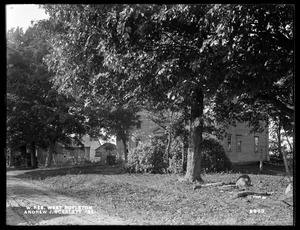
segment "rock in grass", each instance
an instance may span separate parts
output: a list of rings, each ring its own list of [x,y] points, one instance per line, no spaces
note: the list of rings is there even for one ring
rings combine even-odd
[[[239,188],[248,187],[252,185],[250,177],[247,175],[245,174],[241,176],[237,179],[236,184],[236,186]]]
[[[201,188],[201,184],[197,184],[193,185],[193,190],[195,190]]]

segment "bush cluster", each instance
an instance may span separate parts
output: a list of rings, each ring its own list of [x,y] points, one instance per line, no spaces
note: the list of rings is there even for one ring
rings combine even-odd
[[[183,172],[182,163],[182,146],[181,142],[179,138],[177,138],[171,142],[170,153],[169,165],[167,171],[170,173],[181,173]]]
[[[111,154],[109,154],[108,156],[107,154],[106,161],[108,165],[115,165],[116,163],[116,156]]]
[[[201,168],[203,172],[218,172],[227,171],[231,170],[232,165],[229,159],[226,154],[224,149],[221,143],[217,140],[213,138],[207,138],[203,140],[202,158],[201,161]]]
[[[182,145],[179,139],[174,139],[171,144],[170,149],[170,158],[168,162],[164,155],[165,155],[166,142],[162,139],[158,138],[154,138],[147,142],[141,143],[135,148],[128,153],[128,161],[125,165],[125,171],[132,173],[167,173],[165,172],[174,173],[183,173],[182,164]],[[221,143],[217,140],[212,138],[205,138],[203,142],[201,165],[202,172],[218,172],[227,171],[231,170],[231,163],[226,154]]]
[[[149,140],[151,141],[146,142],[142,142],[135,148],[128,153],[128,161],[125,166],[125,168],[127,172],[138,173],[140,172],[145,173],[164,173],[167,167],[167,163],[164,159],[165,145],[163,141],[161,139],[157,138],[153,138]]]
[[[24,167],[24,168],[32,166],[31,165],[31,156],[29,154],[25,155],[22,154],[22,155],[15,156],[14,161],[14,166],[17,167]]]

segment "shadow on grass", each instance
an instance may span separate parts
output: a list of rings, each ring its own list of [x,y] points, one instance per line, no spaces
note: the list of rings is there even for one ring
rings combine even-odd
[[[31,168],[29,167],[24,168],[26,167],[21,168],[23,167],[6,167],[6,171],[8,172],[13,171],[22,171],[31,170]]]
[[[69,175],[88,174],[98,174],[107,175],[120,174],[124,172],[123,169],[123,165],[121,164],[116,165],[112,166],[106,165],[92,164],[88,164],[90,165],[86,165],[66,166],[57,168],[48,168],[32,170],[15,176],[16,177],[22,179],[33,179],[43,180],[50,177]]]
[[[245,165],[239,164],[233,164],[232,169],[232,171],[236,173],[249,174],[254,174],[273,175],[285,175],[285,168],[283,165],[279,165],[269,164],[267,163],[263,165],[263,168],[262,173],[260,172],[259,167],[259,163],[254,163]]]
[[[61,167],[49,168],[40,168],[33,170],[28,171],[14,176],[21,179],[45,180],[44,179],[51,177],[68,175],[89,174],[96,174],[109,175],[120,174],[124,173],[123,164],[114,165],[114,166],[94,164],[90,164],[86,165],[66,166]],[[232,172],[236,173],[249,174],[277,175],[285,175],[285,167],[281,165],[276,165],[268,164],[264,164],[262,173],[260,173],[259,168],[259,164],[255,163],[256,164],[246,164],[248,165],[234,164],[232,167]]]

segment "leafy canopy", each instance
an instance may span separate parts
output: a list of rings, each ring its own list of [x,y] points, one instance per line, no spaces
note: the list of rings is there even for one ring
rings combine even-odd
[[[70,144],[74,134],[79,135],[84,133],[84,128],[82,124],[82,116],[75,113],[72,109],[76,103],[73,98],[58,94],[50,80],[52,72],[48,72],[47,67],[43,61],[43,57],[49,53],[49,47],[46,34],[40,27],[45,21],[29,27],[25,33],[19,28],[8,31],[7,36],[7,139],[9,146],[14,147],[34,142],[41,147],[48,147],[50,142],[60,142],[66,144]]]
[[[188,111],[192,108],[204,109],[199,103],[199,92],[203,92],[204,100],[212,103],[211,110],[217,120],[222,122],[235,120],[248,121],[256,128],[260,128],[260,120],[267,120],[267,116],[282,116],[287,128],[292,127],[294,117],[293,68],[293,53],[294,45],[293,29],[294,7],[290,5],[235,5],[202,4],[196,5],[135,5],[45,5],[44,7],[50,15],[50,19],[55,26],[56,32],[52,38],[53,51],[48,57],[48,65],[55,74],[56,83],[63,89],[77,92],[78,88],[86,92],[104,95],[114,101],[125,101],[134,100],[142,103],[146,102],[172,104]]]

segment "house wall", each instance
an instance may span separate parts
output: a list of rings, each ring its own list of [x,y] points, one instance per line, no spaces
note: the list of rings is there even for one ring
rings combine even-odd
[[[72,150],[63,148],[61,154],[53,154],[53,163],[54,165],[59,164],[76,163],[78,164],[84,162],[88,159],[89,155],[89,147],[85,147],[84,150],[79,147],[75,147]],[[38,165],[39,164],[44,165],[46,160],[47,155],[47,151],[42,149],[38,149],[37,152]]]
[[[227,151],[227,139],[225,138],[221,141],[228,157],[234,163],[244,163],[248,162],[259,161],[261,152],[264,160],[269,160],[268,147],[268,132],[267,128],[263,133],[250,133],[250,128],[245,124],[237,122],[236,126],[229,126],[226,132],[232,135],[232,146],[231,151]],[[130,139],[128,143],[128,149],[129,151],[135,147],[136,147],[136,139],[140,139],[142,142],[147,140],[153,135],[153,131],[160,127],[159,126],[147,118],[145,112],[140,112],[139,114],[141,117],[141,126],[140,130],[135,127],[132,128],[129,133]],[[124,159],[124,149],[122,141],[117,139],[117,150],[119,155]],[[242,135],[242,141],[241,152],[237,152],[237,139],[236,135]],[[256,153],[254,150],[254,136],[259,136],[259,151]]]
[[[86,135],[82,137],[82,143],[83,143],[85,147],[89,147],[89,150],[86,151],[86,156],[87,160],[91,160],[89,161],[94,162],[98,159],[95,158],[95,151],[100,145],[99,141],[91,140],[90,139],[88,135]]]
[[[251,162],[260,160],[260,155],[262,154],[264,160],[269,160],[268,147],[268,132],[267,128],[263,133],[250,133],[250,128],[245,124],[241,123],[237,123],[236,126],[230,126],[225,132],[232,135],[231,144],[231,151],[228,150],[227,138],[223,139],[222,143],[227,155],[232,162],[234,163]],[[241,142],[242,140],[241,148],[241,152],[237,151],[237,135],[242,135]],[[259,136],[258,151],[259,152],[255,152],[254,136]]]
[[[99,141],[91,140],[90,139],[88,135],[86,135],[82,137],[82,143],[85,145],[84,150],[80,149],[80,147],[74,147],[74,150],[70,150],[64,149],[62,154],[54,154],[53,156],[54,160],[54,164],[62,164],[69,163],[73,161],[77,163],[84,162],[85,160],[89,160],[93,162],[95,161],[95,151],[100,145]],[[37,151],[37,155],[39,164],[45,164],[47,153],[45,150],[40,149],[38,150]]]

